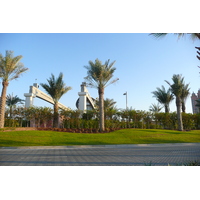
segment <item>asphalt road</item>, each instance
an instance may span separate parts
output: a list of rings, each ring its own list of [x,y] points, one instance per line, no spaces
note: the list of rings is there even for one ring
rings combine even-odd
[[[149,166],[147,165],[156,166],[164,166],[171,165],[175,166],[180,165],[187,163],[196,161],[200,163],[200,143],[183,143],[179,144],[152,144],[130,145],[106,145],[86,146],[65,146],[43,147],[0,147],[0,166]]]

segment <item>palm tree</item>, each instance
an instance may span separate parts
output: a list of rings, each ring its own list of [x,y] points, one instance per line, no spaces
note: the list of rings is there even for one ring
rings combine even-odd
[[[161,88],[157,87],[157,89],[156,87],[157,91],[154,91],[151,93],[155,95],[152,97],[156,97],[157,101],[162,104],[164,105],[165,109],[165,113],[169,113],[170,110],[169,107],[170,102],[174,99],[173,95],[170,90],[169,88],[166,92],[166,90],[164,86],[161,86]]]
[[[44,127],[46,128],[47,124],[48,121],[52,119],[52,115],[53,111],[52,113],[53,110],[51,108],[47,107],[40,107],[41,117],[40,121],[43,122]]]
[[[189,94],[190,94],[189,90],[191,89],[187,87],[189,87],[189,84],[187,84],[183,86],[181,97],[182,101],[182,112],[185,113],[186,109],[185,103],[187,98],[188,98]]]
[[[104,100],[104,107],[105,111],[111,108],[114,108],[114,105],[117,103],[113,100],[115,99],[111,99],[107,98]]]
[[[100,60],[96,59],[95,62],[91,61],[89,61],[89,66],[85,66],[85,67],[88,71],[87,72],[88,77],[85,77],[85,80],[88,81],[90,86],[98,89],[99,99],[99,108],[100,126],[100,131],[103,132],[105,128],[104,119],[104,91],[107,86],[117,81],[118,79],[111,80],[111,79],[113,76],[113,74],[116,69],[116,68],[112,66],[115,64],[115,61],[111,63],[108,62],[110,62],[109,58],[103,65],[102,62]]]
[[[111,99],[107,98],[104,100],[104,118],[106,119],[107,118],[107,114],[111,112],[115,109],[115,106],[113,106],[117,103],[113,100],[115,99]],[[95,102],[96,106],[95,104],[97,110],[99,110],[99,100],[98,98]]]
[[[182,104],[182,97],[181,99],[183,89],[184,87],[184,79],[181,75],[177,74],[179,75],[173,75],[172,79],[173,81],[172,85],[170,82],[169,82],[165,80],[170,86],[170,89],[172,93],[176,96],[176,103],[177,111],[178,125],[178,129],[179,131],[183,131],[183,126],[181,110]]]
[[[116,106],[115,105],[117,102],[112,99],[106,98],[104,101],[104,113],[105,119],[110,118],[108,119],[112,119],[113,115],[116,114],[117,110]]]
[[[7,94],[6,100],[6,104],[9,108],[10,118],[12,118],[12,113],[13,107],[15,107],[18,103],[23,104],[23,101],[26,101],[21,99],[18,97],[16,96],[18,95],[14,96],[9,94],[8,96]]]
[[[26,108],[25,106],[24,111],[24,116],[27,121],[27,127],[30,126],[36,127],[35,126],[35,112],[37,108],[34,106],[33,106]]]
[[[160,106],[159,103],[157,104],[152,104],[149,109],[149,111],[151,111],[153,113],[159,113],[163,107]]]
[[[6,54],[4,58],[1,53],[0,56],[0,77],[2,80],[2,90],[0,104],[0,128],[2,128],[4,127],[4,123],[5,117],[4,118],[5,113],[6,97],[7,88],[9,84],[9,82],[13,80],[18,78],[22,73],[28,70],[29,69],[24,67],[24,65],[19,61],[23,58],[22,57],[21,55],[14,57],[13,55],[13,51],[6,51]]]
[[[63,73],[60,73],[58,77],[59,78],[55,78],[55,77],[52,73],[51,76],[49,79],[47,79],[48,84],[44,83],[42,83],[40,84],[52,98],[54,102],[54,112],[53,123],[53,127],[58,127],[59,125],[59,117],[58,108],[59,110],[58,103],[59,99],[66,93],[73,88],[66,86],[64,82],[63,81]]]
[[[23,120],[25,117],[25,110],[24,106],[19,106],[15,107],[15,109],[13,111],[14,118],[18,121],[19,124],[22,128]]]

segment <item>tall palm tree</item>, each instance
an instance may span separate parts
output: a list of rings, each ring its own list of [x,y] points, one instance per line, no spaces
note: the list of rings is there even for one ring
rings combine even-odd
[[[187,87],[189,87],[189,84],[185,84],[183,87],[181,96],[182,102],[182,112],[185,113],[186,112],[186,108],[185,104],[186,100],[188,97],[190,93],[189,90],[191,89]]]
[[[116,69],[116,68],[112,66],[115,64],[115,61],[108,63],[110,62],[109,58],[103,65],[102,62],[100,60],[96,59],[95,62],[91,61],[89,61],[89,66],[85,66],[85,67],[88,71],[87,72],[87,77],[85,77],[85,80],[88,81],[90,86],[98,89],[99,99],[99,107],[100,125],[100,131],[103,132],[105,128],[104,117],[104,91],[107,86],[117,81],[118,79],[111,80]]]
[[[4,58],[2,54],[0,54],[0,77],[2,80],[2,90],[0,104],[0,128],[3,128],[4,126],[4,120],[6,100],[6,96],[7,88],[9,84],[9,82],[15,79],[19,78],[20,75],[24,72],[28,70],[28,68],[25,68],[23,64],[19,61],[23,58],[22,57],[21,55],[14,57],[14,52],[12,51],[6,51],[5,57]]]
[[[181,110],[182,106],[182,98],[181,100],[182,93],[184,86],[184,79],[181,75],[177,74],[179,75],[173,75],[172,79],[173,81],[172,85],[170,82],[169,82],[165,80],[170,86],[170,89],[172,93],[176,96],[176,103],[177,111],[178,125],[178,129],[179,131],[183,131],[183,126]]]
[[[9,94],[8,96],[7,94],[6,100],[6,104],[9,108],[10,118],[12,118],[12,113],[13,107],[15,107],[18,103],[23,104],[23,101],[26,101],[21,99],[17,96],[18,95],[14,96]]]
[[[66,93],[73,88],[66,86],[63,80],[63,73],[60,73],[58,77],[59,78],[55,78],[55,77],[52,73],[51,76],[49,79],[47,79],[48,84],[44,83],[42,83],[40,84],[52,98],[54,102],[54,112],[53,123],[53,127],[58,127],[59,125],[59,119],[58,108],[59,110],[58,103],[59,99]]]
[[[170,90],[169,88],[166,92],[165,86],[164,88],[163,84],[160,89],[159,87],[155,88],[158,90],[156,91],[154,91],[151,93],[155,95],[152,97],[156,97],[156,98],[159,103],[164,105],[165,109],[165,113],[169,113],[170,110],[169,107],[170,102],[174,99],[173,95]]]

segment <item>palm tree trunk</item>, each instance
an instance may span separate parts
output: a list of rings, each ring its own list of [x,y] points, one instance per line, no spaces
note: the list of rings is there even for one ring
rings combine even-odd
[[[12,119],[12,104],[10,107],[10,119]]]
[[[58,108],[58,104],[57,101],[54,105],[54,113],[53,122],[53,126],[54,128],[58,128],[59,124],[58,120],[59,120]]]
[[[0,128],[4,128],[5,114],[6,97],[7,88],[9,84],[9,82],[5,81],[3,81],[2,84],[3,88],[2,86],[2,91],[0,105]]]
[[[100,117],[99,115],[100,119],[100,132],[103,132],[105,130],[104,119],[104,88],[100,88],[98,89],[99,97],[99,113]]]
[[[185,113],[186,111],[186,109],[185,102],[182,102],[182,112]]]
[[[167,105],[165,105],[165,113],[169,113],[169,106]]]
[[[176,97],[176,101],[177,111],[178,125],[178,129],[179,131],[183,131],[183,129],[182,116],[181,111],[182,103],[180,102],[182,102],[180,97]]]

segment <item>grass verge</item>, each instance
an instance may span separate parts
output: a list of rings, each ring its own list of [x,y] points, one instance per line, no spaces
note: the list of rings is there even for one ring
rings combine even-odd
[[[24,131],[16,131],[0,132],[0,147],[25,146],[52,146],[75,145],[97,145],[120,144],[143,144],[166,143],[196,143],[200,142],[200,131],[198,130],[182,132],[169,130],[149,129],[123,129],[108,133],[89,134],[61,132],[51,131],[40,131],[36,130]]]

